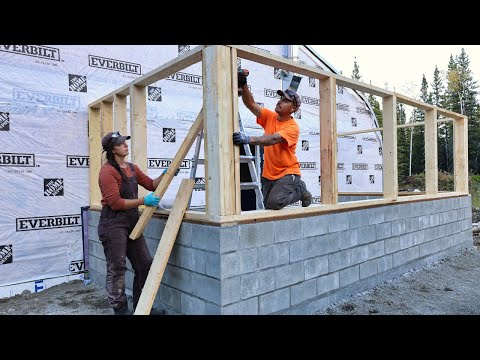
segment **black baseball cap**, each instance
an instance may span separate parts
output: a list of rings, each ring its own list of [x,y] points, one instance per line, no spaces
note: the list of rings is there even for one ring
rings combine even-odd
[[[279,90],[277,90],[277,94],[286,98],[294,103],[295,107],[295,111],[298,110],[301,104],[301,99],[300,97],[294,90],[290,89],[286,89],[285,91]]]
[[[122,144],[124,141],[129,139],[132,137],[122,135],[117,131],[115,132],[110,132],[105,135],[102,139],[102,146],[105,151],[106,151],[109,146],[113,147],[113,146]]]

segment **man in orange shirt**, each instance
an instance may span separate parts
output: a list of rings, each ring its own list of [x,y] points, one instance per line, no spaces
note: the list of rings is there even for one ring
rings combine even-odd
[[[264,146],[264,165],[261,182],[265,208],[277,210],[301,200],[303,208],[309,206],[312,200],[312,196],[301,177],[299,162],[295,153],[299,135],[299,127],[292,115],[301,106],[301,100],[299,95],[290,88],[284,91],[278,90],[277,94],[281,97],[273,111],[260,107],[255,101],[247,85],[246,77],[249,71],[243,70],[239,72],[239,92],[245,105],[257,118],[257,123],[263,127],[266,132],[261,136],[247,136],[238,132],[233,134],[234,145],[250,144]]]

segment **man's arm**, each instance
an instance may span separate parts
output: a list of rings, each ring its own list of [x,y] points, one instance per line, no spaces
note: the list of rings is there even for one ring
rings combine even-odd
[[[262,109],[255,101],[249,89],[247,84],[244,84],[242,88],[243,92],[242,94],[242,98],[243,102],[248,109],[258,118],[260,116]]]
[[[276,133],[275,133],[271,135],[267,135],[263,134],[262,136],[250,136],[250,144],[255,145],[267,146],[272,145],[283,142],[286,140],[282,138],[280,134]]]

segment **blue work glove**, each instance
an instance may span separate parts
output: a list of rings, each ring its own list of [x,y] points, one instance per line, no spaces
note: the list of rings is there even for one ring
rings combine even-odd
[[[178,168],[175,173],[174,176],[177,176],[180,170],[180,168]],[[163,175],[166,174],[166,173],[168,169],[168,168],[163,171]]]
[[[233,133],[233,141],[235,145],[249,144],[250,142],[250,137],[238,132],[234,132],[236,133]]]
[[[144,205],[148,206],[152,206],[154,207],[158,206],[158,205],[160,201],[160,197],[156,196],[155,196],[153,192],[152,192],[145,197],[144,198]]]

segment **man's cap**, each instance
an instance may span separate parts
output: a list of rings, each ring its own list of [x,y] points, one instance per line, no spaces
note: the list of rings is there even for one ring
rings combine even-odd
[[[102,146],[105,151],[106,151],[109,146],[111,147],[122,144],[124,141],[129,139],[132,137],[121,135],[118,131],[116,132],[110,132],[103,137],[102,140]]]
[[[283,96],[294,103],[295,107],[295,111],[297,111],[299,108],[301,104],[301,99],[300,97],[294,90],[290,89],[286,89],[285,91],[279,90],[277,90],[277,94],[281,96]]]

